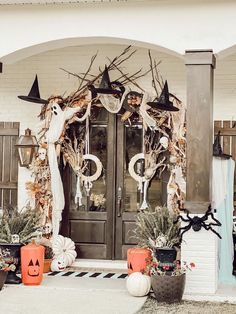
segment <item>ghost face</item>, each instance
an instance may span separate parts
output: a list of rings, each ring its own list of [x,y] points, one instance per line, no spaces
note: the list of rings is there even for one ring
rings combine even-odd
[[[41,161],[44,161],[46,157],[46,154],[47,150],[45,148],[41,147],[38,149],[38,156]]]
[[[56,116],[62,112],[62,111],[59,105],[55,102],[53,102],[51,106],[51,108],[52,114]]]
[[[168,148],[168,138],[164,136],[160,138],[160,143],[163,148],[166,149]]]

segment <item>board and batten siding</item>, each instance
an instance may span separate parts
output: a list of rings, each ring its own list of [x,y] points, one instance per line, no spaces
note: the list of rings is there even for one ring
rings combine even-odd
[[[18,163],[15,145],[17,139],[19,135],[19,122],[0,122],[0,207],[2,208],[10,204],[16,207],[17,203],[17,197],[18,175]]]

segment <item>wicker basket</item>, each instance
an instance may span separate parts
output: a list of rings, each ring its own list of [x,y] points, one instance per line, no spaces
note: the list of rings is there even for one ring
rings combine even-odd
[[[185,281],[186,277],[185,274],[183,274],[179,276],[170,276],[166,275],[164,276],[152,275],[151,278],[151,283],[153,291],[158,302],[164,302],[169,303],[180,302],[182,298],[184,291],[185,285]]]

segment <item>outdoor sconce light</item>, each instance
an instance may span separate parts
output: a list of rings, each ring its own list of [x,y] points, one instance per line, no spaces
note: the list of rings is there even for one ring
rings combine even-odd
[[[31,135],[31,131],[28,127],[25,131],[25,135],[21,135],[17,141],[15,145],[17,147],[20,165],[20,166],[25,167],[29,167],[30,163],[31,164],[33,157],[37,150],[37,149],[39,146],[37,142],[36,137]]]

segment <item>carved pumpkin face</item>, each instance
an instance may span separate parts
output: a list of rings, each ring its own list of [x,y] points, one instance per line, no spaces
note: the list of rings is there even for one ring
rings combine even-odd
[[[28,275],[32,277],[36,277],[39,276],[40,267],[38,259],[36,261],[34,265],[34,263],[32,259],[31,259],[28,265]]]
[[[64,260],[62,259],[54,259],[51,264],[51,270],[54,271],[64,271],[66,266]]]

